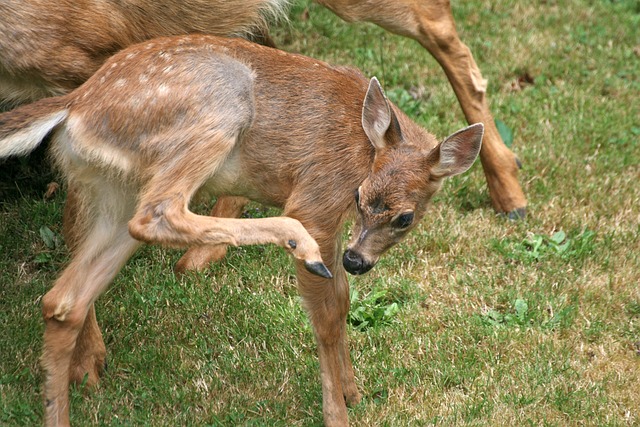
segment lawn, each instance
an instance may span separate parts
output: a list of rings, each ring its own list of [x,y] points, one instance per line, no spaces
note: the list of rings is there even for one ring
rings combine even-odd
[[[349,334],[356,379],[364,401],[348,411],[352,425],[533,426],[640,426],[640,3],[636,0],[579,0],[526,2],[513,0],[454,0],[452,5],[460,36],[471,49],[489,85],[488,94],[493,113],[523,165],[519,178],[530,203],[526,220],[510,221],[493,213],[479,162],[469,173],[448,181],[419,227],[365,276],[351,279],[352,297]],[[298,298],[292,262],[281,249],[267,246],[231,249],[227,258],[204,273],[178,278],[171,271],[182,251],[145,246],[128,264],[96,305],[108,352],[108,370],[95,390],[72,389],[71,420],[76,425],[197,425],[310,426],[322,424],[321,391],[313,333]],[[69,258],[60,234],[64,190],[45,200],[46,184],[55,178],[44,169],[37,177],[3,180],[0,193],[0,425],[38,425],[42,421],[41,380],[38,362],[42,340],[41,298]],[[440,138],[466,125],[441,68],[418,44],[365,24],[348,25],[317,4],[298,3],[291,9],[291,22],[278,25],[272,34],[280,47],[336,63],[353,65],[379,78],[391,99]],[[276,214],[254,204],[246,215],[258,216]]]

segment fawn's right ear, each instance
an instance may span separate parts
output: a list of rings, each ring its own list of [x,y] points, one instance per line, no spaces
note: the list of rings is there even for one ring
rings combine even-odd
[[[362,118],[362,125],[365,132],[375,149],[380,150],[394,145],[402,140],[402,136],[399,123],[376,77],[373,77],[370,81],[363,105]]]

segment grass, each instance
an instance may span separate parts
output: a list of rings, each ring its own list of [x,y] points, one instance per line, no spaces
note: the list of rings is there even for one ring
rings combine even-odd
[[[513,223],[493,214],[480,167],[446,184],[423,223],[368,275],[351,281],[356,294],[349,329],[351,353],[363,402],[348,411],[352,425],[561,426],[567,425],[620,426],[640,424],[640,176],[640,4],[635,0],[579,0],[534,2],[473,0],[452,2],[461,38],[469,45],[490,85],[488,94],[494,114],[513,135],[512,147],[524,164],[520,178],[529,200],[529,217]],[[204,273],[178,280],[171,271],[181,252],[146,246],[131,260],[96,306],[108,350],[109,370],[93,393],[72,390],[72,421],[77,425],[322,425],[319,373],[312,331],[298,300],[290,259],[274,247],[234,248],[225,260]],[[38,364],[43,329],[39,301],[69,257],[58,241],[64,193],[44,201],[46,174],[37,179],[4,182],[0,210],[0,425],[33,425],[42,422],[41,382]],[[436,62],[414,42],[391,35],[369,24],[348,25],[314,3],[294,6],[292,23],[278,27],[273,36],[282,47],[338,63],[359,66],[366,74],[379,76],[389,95],[420,123],[441,137],[465,125],[453,94]],[[308,19],[298,19],[307,9]]]

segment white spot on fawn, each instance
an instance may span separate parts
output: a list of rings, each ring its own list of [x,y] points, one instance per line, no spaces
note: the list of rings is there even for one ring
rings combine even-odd
[[[165,96],[169,94],[169,88],[164,84],[162,84],[158,86],[157,91],[157,95],[160,96]]]

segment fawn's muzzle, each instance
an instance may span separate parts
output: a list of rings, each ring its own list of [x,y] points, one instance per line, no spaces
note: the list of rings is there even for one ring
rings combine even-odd
[[[343,259],[343,265],[346,271],[354,275],[358,275],[363,274],[369,271],[374,265],[374,263],[370,263],[365,260],[361,255],[356,252],[349,249],[344,252]]]

